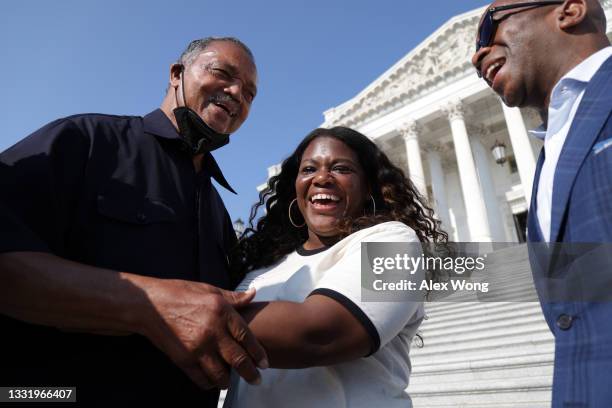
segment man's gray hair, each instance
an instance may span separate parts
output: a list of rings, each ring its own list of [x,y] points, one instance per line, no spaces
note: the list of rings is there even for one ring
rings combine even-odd
[[[249,48],[241,41],[234,37],[207,37],[200,39],[194,40],[189,44],[185,50],[180,56],[177,63],[187,66],[191,64],[212,42],[230,42],[237,45],[242,48],[255,64],[255,59],[253,54]]]

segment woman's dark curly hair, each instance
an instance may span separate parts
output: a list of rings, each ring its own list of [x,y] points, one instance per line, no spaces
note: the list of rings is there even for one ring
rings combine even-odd
[[[376,212],[374,216],[372,208],[365,208],[365,215],[353,219],[347,218],[339,221],[340,239],[358,230],[389,221],[399,221],[412,228],[416,233],[421,242],[446,243],[449,235],[440,229],[440,221],[434,218],[432,209],[427,205],[425,200],[401,169],[391,163],[387,156],[369,139],[361,133],[346,127],[339,126],[328,129],[318,128],[308,134],[300,143],[293,153],[282,163],[280,173],[270,178],[267,186],[259,195],[259,202],[252,207],[248,227],[240,238],[239,242],[230,255],[230,269],[234,283],[238,283],[248,271],[271,265],[298,248],[308,239],[307,227],[297,228],[292,225],[288,217],[289,205],[296,196],[295,183],[303,153],[311,142],[318,137],[332,137],[342,142],[355,152],[366,177],[375,204]],[[258,211],[262,206],[267,212],[254,224]],[[294,207],[292,215],[295,222],[301,223],[301,219]],[[370,200],[366,200],[366,207],[374,207]]]

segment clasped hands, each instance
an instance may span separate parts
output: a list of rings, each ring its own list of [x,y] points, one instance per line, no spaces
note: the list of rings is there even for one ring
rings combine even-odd
[[[265,369],[269,366],[267,355],[237,310],[249,304],[255,296],[255,289],[244,292],[231,292],[207,284],[180,280],[164,280],[157,288],[153,288],[149,295],[156,316],[149,316],[143,324],[141,332],[146,337],[188,375],[200,388],[207,389],[217,387],[226,389],[229,385],[231,367],[242,377],[251,384],[260,384],[261,378],[258,368]]]

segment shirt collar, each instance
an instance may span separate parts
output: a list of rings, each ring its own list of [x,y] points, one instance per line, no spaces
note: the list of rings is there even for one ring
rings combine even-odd
[[[143,130],[147,133],[163,138],[168,139],[182,140],[180,135],[170,120],[161,109],[156,109],[143,117]],[[210,152],[205,152],[203,159],[203,168],[204,172],[211,176],[217,183],[232,193],[237,194],[235,190],[230,185],[225,178],[218,164]]]
[[[560,82],[564,79],[571,79],[582,82],[588,83],[607,59],[612,55],[612,46],[608,46],[598,51],[587,58],[571,70],[562,78]]]
[[[612,55],[612,46],[608,46],[594,53],[572,69],[561,78],[554,87],[551,96],[550,106],[558,104],[564,97],[560,95],[562,89],[569,90],[571,95],[569,96],[575,100],[606,60]],[[544,141],[547,134],[547,128],[543,124],[538,127],[529,131],[530,135]]]
[[[171,121],[161,109],[157,109],[147,114],[143,119],[144,132],[167,139],[181,139],[181,137]]]

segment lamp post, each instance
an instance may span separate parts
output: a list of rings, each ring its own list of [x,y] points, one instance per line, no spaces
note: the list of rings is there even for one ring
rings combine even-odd
[[[502,165],[506,162],[507,158],[506,153],[506,145],[500,141],[496,141],[492,148],[491,147],[491,151],[495,160],[497,164]]]
[[[237,237],[240,237],[244,231],[245,229],[245,225],[241,218],[239,218],[233,223],[233,227]]]

